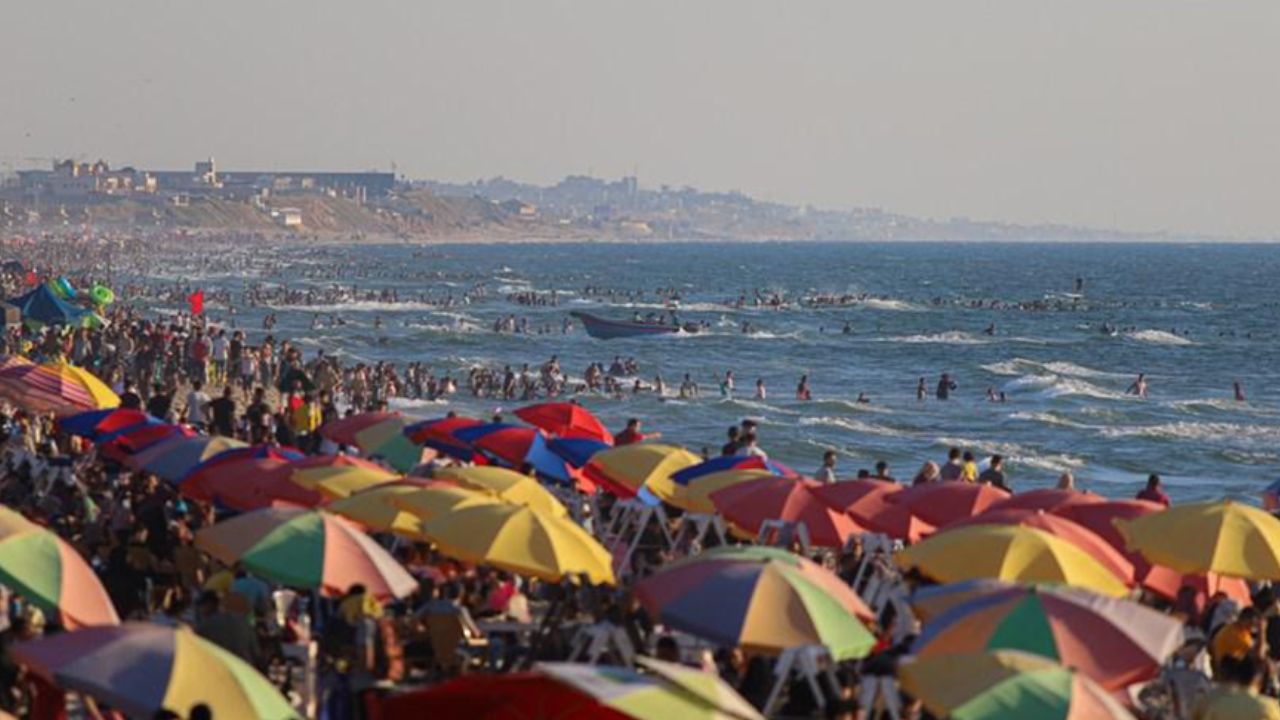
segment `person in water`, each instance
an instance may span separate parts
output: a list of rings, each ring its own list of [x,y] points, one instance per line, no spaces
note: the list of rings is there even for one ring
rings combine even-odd
[[[811,391],[809,385],[807,374],[801,376],[801,378],[798,384],[796,394],[796,399],[806,401],[811,400]]]
[[[1157,474],[1153,473],[1149,475],[1145,488],[1137,493],[1135,497],[1139,500],[1144,500],[1157,503],[1166,507],[1170,506],[1170,500],[1167,494],[1163,490],[1161,486],[1161,477]]]
[[[762,378],[758,378],[756,382],[755,391],[755,399],[762,401],[766,400],[767,396],[766,386]]]
[[[948,400],[950,393],[957,389],[957,384],[953,381],[948,373],[943,373],[938,383],[936,390],[936,396],[938,400]]]
[[[1125,393],[1137,397],[1146,398],[1148,393],[1148,385],[1145,377],[1145,373],[1139,373],[1135,381],[1129,386]]]
[[[927,399],[927,389],[926,378],[920,376],[916,391],[916,396],[918,401],[923,401]]]
[[[1242,384],[1238,379],[1233,382],[1233,392],[1235,401],[1242,403],[1247,402],[1243,389]]]

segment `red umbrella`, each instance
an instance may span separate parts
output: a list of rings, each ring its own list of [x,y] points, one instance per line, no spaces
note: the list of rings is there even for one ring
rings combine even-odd
[[[578,438],[598,440],[607,444],[613,444],[614,437],[598,418],[587,409],[575,403],[567,402],[548,402],[525,407],[515,410],[515,415],[526,422],[553,435],[566,438]]]
[[[1197,603],[1200,608],[1214,592],[1221,591],[1243,605],[1251,605],[1251,596],[1246,583],[1242,579],[1223,577],[1212,573],[1205,575],[1185,575],[1164,567],[1151,564],[1141,553],[1128,551],[1126,542],[1114,523],[1116,519],[1127,520],[1165,510],[1164,506],[1158,503],[1134,499],[1072,505],[1061,508],[1054,513],[1088,528],[1124,555],[1134,567],[1134,578],[1143,587],[1170,600],[1175,600],[1181,587],[1190,586],[1197,591]]]
[[[99,454],[122,463],[126,458],[170,439],[194,437],[196,433],[188,427],[168,424],[161,424],[148,426],[118,436],[99,445]]]
[[[753,535],[758,533],[765,521],[774,520],[805,524],[813,545],[824,547],[842,547],[850,536],[867,531],[848,516],[832,508],[818,498],[814,491],[818,484],[810,481],[771,477],[754,479],[713,492],[709,497],[721,514],[737,527]]]
[[[218,465],[182,483],[178,488],[185,497],[207,502],[217,502],[232,509],[243,512],[269,507],[278,502],[313,508],[323,503],[323,498],[318,492],[304,488],[289,479],[295,469],[293,464],[276,458],[263,457],[249,459]]]
[[[990,506],[986,512],[1006,510],[1041,510],[1052,512],[1064,507],[1083,504],[1095,504],[1105,502],[1106,498],[1092,493],[1052,488],[1042,488],[1015,494]]]
[[[935,527],[912,514],[905,506],[893,503],[889,500],[894,494],[903,491],[903,487],[893,482],[871,479],[859,479],[820,486],[813,490],[814,495],[833,508],[845,512],[856,522],[873,532],[885,534],[892,538],[914,543],[933,532]]]
[[[888,502],[903,505],[913,514],[938,528],[942,528],[953,522],[979,514],[992,505],[1009,497],[1009,493],[990,485],[959,482],[939,482],[913,486],[887,498]]]
[[[326,423],[319,430],[320,435],[337,444],[349,446],[359,446],[356,435],[361,431],[386,420],[400,416],[399,412],[366,412],[353,415]]]
[[[1135,579],[1134,566],[1124,555],[1099,535],[1080,524],[1061,516],[1050,514],[1042,510],[1014,509],[997,509],[998,504],[979,515],[948,525],[947,530],[970,525],[986,524],[1007,525],[1021,525],[1045,531],[1075,545],[1089,554],[1114,573],[1128,585],[1133,586]]]
[[[456,433],[461,430],[486,424],[485,422],[477,419],[455,416],[423,421],[406,427],[403,431],[411,441],[464,461],[469,461],[484,464],[484,457],[474,452],[469,442],[457,437]]]

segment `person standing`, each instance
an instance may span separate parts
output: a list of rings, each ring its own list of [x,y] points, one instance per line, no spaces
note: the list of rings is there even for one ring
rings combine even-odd
[[[1140,500],[1144,500],[1157,503],[1166,507],[1170,506],[1170,500],[1167,494],[1163,490],[1161,486],[1161,479],[1158,474],[1153,473],[1149,475],[1145,488],[1137,493],[1135,497]]]
[[[952,482],[961,480],[963,475],[962,453],[959,448],[953,447],[948,452],[948,459],[946,463],[940,470],[940,480],[946,482]]]
[[[936,399],[945,401],[949,399],[949,395],[957,389],[957,384],[953,381],[948,373],[943,373],[936,388]]]
[[[1004,471],[1004,459],[1002,455],[996,454],[991,456],[988,467],[979,475],[977,481],[982,484],[987,484],[1007,491],[1012,492],[1007,483]]]
[[[837,452],[830,450],[824,452],[821,467],[814,474],[814,479],[819,482],[825,484],[830,484],[837,481],[835,471],[837,460]]]

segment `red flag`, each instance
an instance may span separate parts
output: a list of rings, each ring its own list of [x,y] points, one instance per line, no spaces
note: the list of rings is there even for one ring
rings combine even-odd
[[[202,315],[204,307],[204,295],[203,290],[197,290],[188,297],[189,304],[192,315]]]
[[[38,285],[39,281],[38,277],[34,271],[29,270],[26,274],[25,281],[27,286],[33,286]]]

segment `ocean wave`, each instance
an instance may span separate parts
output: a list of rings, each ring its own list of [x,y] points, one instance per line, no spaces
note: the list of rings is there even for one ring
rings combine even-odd
[[[751,410],[762,412],[794,416],[800,413],[797,411],[788,409],[769,404],[763,401],[733,397],[721,399],[723,403],[737,406]]]
[[[266,306],[272,310],[279,311],[294,311],[308,313],[370,312],[401,312],[412,311],[419,312],[440,310],[440,305],[415,301],[390,302],[378,301],[351,301],[340,303],[309,305],[291,305],[287,304]]]
[[[858,433],[892,436],[903,436],[903,432],[896,429],[870,423],[866,423],[855,419],[829,416],[820,416],[816,417],[800,417],[797,423],[802,426],[815,426],[834,427]]]
[[[387,403],[390,408],[401,410],[408,410],[434,408],[450,405],[448,401],[444,399],[431,400],[427,399],[419,399],[398,397],[388,399]]]
[[[1151,344],[1178,346],[1190,346],[1195,344],[1192,340],[1169,332],[1151,329],[1142,330],[1125,333],[1125,337],[1133,341]]]
[[[1024,375],[1005,384],[1002,389],[1010,393],[1033,392],[1039,397],[1047,399],[1071,396],[1089,397],[1099,399],[1119,400],[1126,397],[1123,393],[1099,387],[1081,379],[1055,375]]]
[[[1249,446],[1261,443],[1270,444],[1280,443],[1280,426],[1211,422],[1175,422],[1161,424],[1138,426],[1106,426],[1098,428],[1098,432],[1104,436],[1113,438],[1138,437],[1161,440],[1184,440]]]
[[[1006,465],[1015,471],[1021,467],[1033,468],[1057,474],[1067,472],[1075,472],[1086,464],[1085,460],[1079,457],[1063,453],[1047,453],[1015,443],[976,441],[962,438],[942,437],[935,440],[935,445],[943,447],[953,447],[968,448],[981,455],[1001,454],[1005,459]]]
[[[1054,426],[1074,428],[1082,428],[1089,427],[1070,419],[1051,412],[1037,412],[1019,411],[1009,415],[1010,419],[1029,422],[1034,422]]]
[[[863,304],[868,308],[877,310],[894,311],[918,312],[926,310],[925,308],[903,300],[889,299],[881,299],[873,298],[866,300]]]
[[[991,338],[961,331],[949,331],[939,333],[889,337],[875,339],[880,342],[895,342],[911,344],[938,344],[961,345],[979,345],[991,342]]]
[[[1125,378],[1129,375],[1098,370],[1066,361],[1057,361],[1043,362],[1022,358],[1014,359],[997,363],[982,365],[982,369],[997,375],[1010,376],[1018,376],[1030,373],[1040,373],[1087,378]]]

